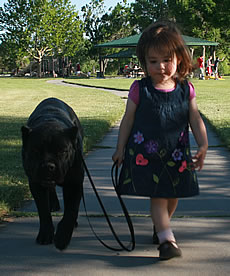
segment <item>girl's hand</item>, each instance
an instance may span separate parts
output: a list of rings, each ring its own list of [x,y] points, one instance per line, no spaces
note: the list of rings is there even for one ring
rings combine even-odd
[[[113,162],[117,162],[117,167],[119,167],[123,161],[125,148],[134,122],[135,114],[137,106],[129,97],[127,102],[126,109],[126,110],[120,125],[118,139],[116,150],[112,157]]]
[[[197,152],[192,158],[194,160],[193,165],[195,170],[196,169],[198,168],[198,172],[199,171],[203,168],[205,156],[206,156],[207,148],[208,147],[200,147]]]
[[[117,167],[120,167],[121,163],[122,165],[123,159],[123,154],[124,156],[123,151],[116,150],[112,157],[112,161],[113,159],[114,163],[117,162]]]

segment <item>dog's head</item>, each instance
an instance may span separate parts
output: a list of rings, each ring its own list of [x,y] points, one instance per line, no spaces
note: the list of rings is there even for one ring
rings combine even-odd
[[[43,187],[53,187],[57,184],[62,186],[65,176],[72,167],[75,160],[79,154],[78,148],[82,146],[79,144],[78,129],[76,126],[63,129],[57,126],[51,125],[46,125],[35,128],[30,128],[24,125],[21,129],[22,133],[22,151],[23,165],[30,182],[40,183]]]

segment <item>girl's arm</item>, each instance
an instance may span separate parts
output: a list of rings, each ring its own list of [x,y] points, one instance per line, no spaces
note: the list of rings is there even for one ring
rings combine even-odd
[[[123,160],[124,153],[125,147],[129,137],[134,121],[135,115],[136,110],[137,106],[132,100],[128,98],[126,109],[125,113],[121,122],[119,132],[117,145],[116,150],[112,157],[112,158],[114,162],[118,161],[118,167],[120,166]]]
[[[195,98],[194,98],[190,100],[189,109],[189,119],[191,128],[196,141],[199,148],[198,147],[197,153],[193,156],[194,162],[194,164],[193,162],[195,168],[198,168],[199,172],[203,167],[204,161],[208,147],[208,141],[206,129],[205,125],[200,115]]]

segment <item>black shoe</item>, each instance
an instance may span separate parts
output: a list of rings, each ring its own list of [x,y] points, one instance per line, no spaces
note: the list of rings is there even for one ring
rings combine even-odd
[[[161,260],[167,260],[176,257],[181,257],[182,255],[182,253],[180,249],[175,247],[173,244],[173,242],[167,241],[163,242],[158,248],[159,252],[159,256]]]
[[[154,225],[153,230],[153,244],[159,244],[159,239],[157,235],[157,233]]]

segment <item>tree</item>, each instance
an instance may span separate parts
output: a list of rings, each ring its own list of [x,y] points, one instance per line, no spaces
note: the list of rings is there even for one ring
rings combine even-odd
[[[0,34],[1,48],[0,46],[2,59],[11,71],[14,67],[16,72],[17,72],[21,63],[23,59],[26,54],[26,49],[25,45],[27,40],[27,35],[26,31],[27,27],[26,25],[27,23],[25,11],[27,10],[27,5],[26,1],[19,1],[13,0],[8,3],[4,5],[4,9],[0,7]]]
[[[131,24],[133,27],[142,31],[149,25],[157,20],[169,19],[170,17],[170,12],[168,4],[169,1],[161,0],[138,0],[131,4],[132,13],[131,20]]]
[[[76,54],[83,42],[83,33],[80,25],[81,21],[79,19],[78,14],[70,3],[70,0],[60,0],[58,1],[43,1],[43,7],[41,7],[41,3],[39,4],[40,1],[36,2],[32,7],[32,12],[36,16],[32,17],[33,31],[34,31],[33,35],[34,39],[30,42],[30,51],[34,58],[38,60],[39,66],[43,57],[46,54],[58,56],[58,55],[71,57]]]
[[[175,21],[180,28],[183,34],[197,37],[221,43],[217,50],[224,55],[229,57],[230,31],[226,26],[230,26],[230,0],[137,0],[131,4],[131,25],[137,30],[143,31],[143,29],[156,20],[167,19]],[[227,58],[224,62],[227,63]]]
[[[133,30],[130,25],[130,9],[129,5],[126,0],[124,0],[116,5],[114,8],[110,7],[106,13],[105,8],[104,0],[91,0],[91,2],[82,7],[83,16],[83,20],[85,35],[88,39],[86,43],[88,55],[92,58],[96,60],[99,53],[97,48],[95,48],[95,45],[108,41],[121,38],[132,34]],[[104,55],[109,51],[107,49],[102,49]],[[107,64],[103,64],[103,69],[105,70]],[[117,50],[112,49],[116,52]]]
[[[54,1],[50,0],[9,0],[0,11],[0,30],[3,31],[0,38],[3,42],[7,43],[11,42],[12,48],[16,54],[19,50],[28,54],[38,61],[38,76],[41,76],[41,64],[42,58],[46,55],[53,55],[72,56],[76,54],[83,42],[83,33],[81,27],[81,22],[75,8],[71,4],[70,0],[58,0]]]
[[[106,41],[110,40],[119,39],[123,37],[131,35],[133,32],[133,27],[131,27],[130,23],[131,15],[131,11],[130,7],[127,3],[127,0],[123,0],[123,2],[117,3],[117,4],[114,8],[110,8],[109,13],[105,13],[101,18],[101,23],[99,27],[99,37],[101,41]]]
[[[177,5],[174,7],[173,11],[177,22],[182,28],[183,33],[189,35],[198,37],[209,40],[218,42],[220,43],[217,49],[217,53],[228,57],[230,52],[229,53],[230,37],[230,29],[225,27],[230,25],[230,4],[229,0],[199,0],[201,1],[193,0],[184,0],[182,1],[178,1]],[[227,58],[224,63],[228,63]]]
[[[100,40],[99,30],[101,23],[101,18],[105,12],[104,0],[91,0],[91,2],[82,7],[81,10],[83,13],[83,22],[85,35],[89,41],[89,42],[93,44],[97,44]]]

